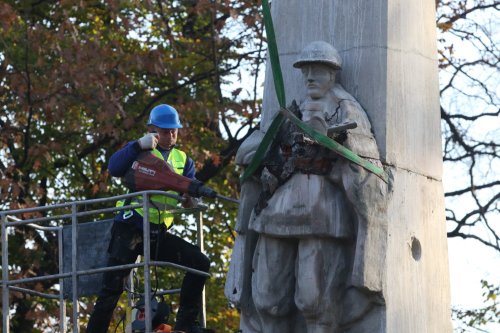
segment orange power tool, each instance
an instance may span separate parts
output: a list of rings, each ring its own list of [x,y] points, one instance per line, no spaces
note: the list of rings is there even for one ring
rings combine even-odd
[[[199,197],[216,198],[236,203],[240,202],[235,199],[221,195],[212,189],[206,186],[202,182],[195,179],[191,179],[175,173],[170,165],[164,161],[156,157],[149,152],[144,152],[139,154],[138,158],[134,161],[131,167],[127,172],[124,178],[125,184],[132,192],[148,190],[160,190],[165,191],[170,190],[182,193],[186,193],[193,197]]]

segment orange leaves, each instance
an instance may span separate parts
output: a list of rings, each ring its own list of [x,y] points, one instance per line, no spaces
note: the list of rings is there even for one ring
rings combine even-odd
[[[198,0],[193,8],[188,8],[188,12],[193,14],[197,14],[197,15],[201,14],[206,11],[211,10],[213,9],[214,5],[208,0]]]
[[[5,3],[0,3],[0,23],[2,27],[5,31],[9,29],[16,18],[16,14],[12,7],[9,4]]]
[[[147,54],[147,58],[144,64],[145,67],[148,72],[153,73],[159,75],[165,75],[166,72],[164,64],[163,53],[159,50],[152,50]]]
[[[97,184],[93,184],[91,190],[92,194],[94,194],[94,195],[99,192],[99,185]]]
[[[35,162],[34,162],[32,167],[34,171],[38,171],[40,168],[42,164],[43,163],[39,160],[41,159],[36,159]]]
[[[210,156],[211,159],[213,164],[217,167],[218,166],[221,164],[221,157],[220,155],[215,153],[211,153]]]
[[[16,182],[8,178],[0,180],[0,201],[2,202],[11,203],[7,207],[11,209],[16,209],[18,204],[17,200],[19,196],[22,191],[22,187]]]
[[[60,0],[60,5],[64,7],[67,6],[69,6],[76,5],[74,0]]]
[[[123,128],[124,129],[128,129],[132,128],[136,125],[135,121],[136,120],[131,117],[125,118],[121,125]]]
[[[233,8],[231,8],[230,11],[230,15],[233,19],[237,19],[239,15],[239,11]]]
[[[256,16],[252,15],[249,15],[244,17],[243,22],[249,27],[254,26],[258,18]]]
[[[2,202],[6,202],[8,197],[10,188],[11,180],[7,179],[4,178],[4,175],[2,175],[2,177],[0,180],[0,201]]]
[[[47,161],[51,161],[52,158],[47,145],[43,144],[37,144],[35,145],[29,149],[28,156],[36,161],[40,161],[40,157],[41,158]]]
[[[445,32],[452,28],[453,27],[453,23],[449,21],[445,22],[436,24],[438,25],[436,26],[440,29],[444,32]]]

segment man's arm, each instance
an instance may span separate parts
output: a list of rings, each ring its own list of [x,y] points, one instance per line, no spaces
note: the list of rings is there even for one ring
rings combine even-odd
[[[111,175],[115,177],[123,177],[132,164],[136,159],[139,153],[142,151],[138,141],[132,141],[127,143],[123,148],[115,152],[111,157],[109,162],[108,169]]]
[[[136,159],[139,153],[142,151],[155,149],[158,143],[158,133],[148,133],[141,137],[140,139],[128,142],[126,146],[114,153],[110,159],[108,169],[111,175],[117,177],[123,177],[132,164]]]
[[[195,170],[194,163],[192,159],[188,157],[185,164],[183,172],[183,176],[188,177],[186,178],[194,179],[195,177]]]
[[[191,179],[195,179],[195,172],[194,163],[192,159],[188,157],[187,156],[186,164],[185,164],[183,172],[183,176],[184,176]],[[198,200],[190,196],[186,193],[181,194],[183,195],[184,200],[181,205],[185,208],[189,208],[196,207],[198,203]]]

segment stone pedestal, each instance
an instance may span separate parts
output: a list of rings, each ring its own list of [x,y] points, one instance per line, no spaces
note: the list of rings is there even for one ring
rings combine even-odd
[[[386,322],[376,332],[416,332],[451,332],[451,319],[443,189],[441,180],[442,174],[441,142],[435,23],[435,5],[433,0],[273,0],[272,11],[288,104],[304,95],[300,71],[294,70],[292,66],[302,48],[311,41],[323,40],[335,46],[343,60],[343,68],[338,79],[345,89],[356,98],[368,114],[378,146],[381,160],[393,177],[392,192],[388,208],[388,227],[384,290],[385,310],[379,312],[380,322]],[[267,65],[264,101],[263,128],[267,129],[278,106],[274,89],[270,65]]]

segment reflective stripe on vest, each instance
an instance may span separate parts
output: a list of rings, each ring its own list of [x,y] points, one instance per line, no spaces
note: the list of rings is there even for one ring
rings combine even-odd
[[[169,228],[173,222],[174,217],[173,214],[166,210],[166,207],[176,207],[178,202],[176,199],[160,195],[151,195],[150,197],[149,219],[150,223],[159,224],[164,223]],[[182,175],[187,159],[187,154],[175,148],[170,151],[167,162],[177,174]],[[151,153],[156,157],[164,160],[163,156],[159,150],[155,149]],[[135,198],[131,200],[130,204],[142,204],[142,199],[138,198]],[[135,208],[134,210],[140,215],[144,217],[143,208]],[[125,202],[124,200],[118,201],[116,206],[119,207],[123,206]],[[172,191],[167,192],[177,195],[179,193]],[[126,212],[124,214],[125,217]]]

